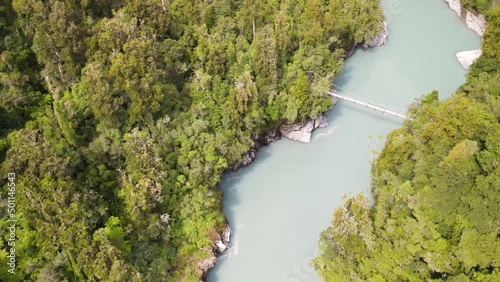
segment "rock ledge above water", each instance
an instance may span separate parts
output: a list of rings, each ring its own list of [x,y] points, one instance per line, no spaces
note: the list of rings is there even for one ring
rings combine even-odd
[[[308,118],[303,122],[289,125],[285,125],[281,126],[280,131],[282,135],[289,139],[305,143],[309,143],[312,135],[312,131],[317,128],[323,128],[327,126],[328,122],[326,118],[321,114],[317,119]]]
[[[482,52],[479,48],[476,50],[466,51],[460,52],[456,54],[457,59],[462,66],[466,69],[469,69],[472,64],[481,56]]]

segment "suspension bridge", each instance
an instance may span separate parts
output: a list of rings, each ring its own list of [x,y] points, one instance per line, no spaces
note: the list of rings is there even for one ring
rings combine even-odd
[[[403,110],[393,108],[376,103],[370,101],[364,98],[358,96],[332,83],[334,87],[332,91],[328,92],[329,95],[334,97],[340,99],[365,107],[365,108],[380,112],[383,114],[386,114],[398,117],[407,120],[411,120],[411,118],[405,115],[405,111]]]

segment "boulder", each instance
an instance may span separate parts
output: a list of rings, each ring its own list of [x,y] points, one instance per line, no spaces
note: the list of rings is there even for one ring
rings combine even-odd
[[[327,119],[321,114],[319,117],[315,119],[307,118],[304,122],[281,126],[280,131],[282,135],[289,139],[305,143],[309,143],[312,135],[312,131],[317,128],[322,128],[328,125]]]
[[[280,131],[282,135],[289,139],[305,143],[309,143],[311,138],[311,133],[313,129],[314,125],[314,121],[312,119],[308,119],[303,123],[298,123],[289,125],[285,125],[281,126]]]
[[[215,241],[216,250],[220,253],[224,252],[227,248],[227,244],[226,246],[221,240],[216,240],[218,241]]]
[[[388,35],[387,23],[384,20],[384,25],[382,31],[376,36],[372,39],[372,41],[367,43],[366,46],[367,47],[371,48],[374,47],[378,47],[386,44]]]
[[[478,50],[465,51],[457,53],[456,55],[457,59],[462,66],[466,69],[469,69],[472,64],[481,56],[482,52],[479,48]]]

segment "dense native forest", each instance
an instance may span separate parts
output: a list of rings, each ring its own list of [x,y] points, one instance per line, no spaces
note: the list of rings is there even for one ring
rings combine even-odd
[[[439,101],[437,92],[430,93],[411,107],[409,113],[415,120],[405,122],[403,126],[389,134],[385,146],[374,165],[372,173],[372,193],[374,204],[362,194],[346,199],[345,204],[334,212],[331,226],[320,235],[320,244],[323,254],[314,260],[314,265],[320,276],[327,281],[500,281],[500,5],[491,9],[491,1],[467,1],[469,7],[477,8],[488,16],[488,26],[482,41],[483,55],[472,67],[467,76],[467,80],[450,99]]]
[[[0,150],[2,198],[0,212],[0,233],[5,247],[9,236],[7,208],[8,182],[15,182],[16,260],[15,274],[8,273],[7,248],[0,250],[0,281],[199,281],[206,269],[202,262],[213,255],[213,240],[226,223],[221,210],[221,194],[217,188],[222,173],[238,162],[263,133],[282,124],[314,117],[331,106],[331,101],[325,94],[333,78],[340,72],[345,55],[356,45],[368,42],[381,30],[383,17],[377,0],[251,0],[176,0],[166,1],[84,0],[80,1],[58,0],[0,0]],[[15,173],[15,179],[7,181],[8,173]]]

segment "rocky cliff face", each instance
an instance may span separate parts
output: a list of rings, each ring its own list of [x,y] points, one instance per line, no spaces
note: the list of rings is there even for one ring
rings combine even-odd
[[[218,238],[214,241],[214,245],[219,253],[226,251],[229,247],[230,238],[231,234],[231,230],[229,224],[226,223],[226,224],[218,235]]]
[[[480,36],[484,36],[483,35],[485,31],[487,22],[484,16],[480,14],[476,14],[463,8],[462,5],[461,0],[444,0],[455,13],[464,21],[466,25]],[[458,61],[465,69],[469,69],[472,64],[481,56],[482,52],[481,50],[473,50],[469,51],[458,52],[456,55]]]
[[[216,256],[216,252],[221,253],[227,250],[229,247],[230,238],[231,234],[231,230],[229,225],[226,220],[224,227],[219,231],[214,233],[210,236],[212,240],[213,248],[209,250],[206,250],[207,255],[205,259],[201,260],[197,263],[200,271],[200,276],[206,275],[207,271],[215,266],[216,260],[217,260]]]
[[[484,36],[483,35],[485,31],[487,22],[485,17],[482,15],[477,15],[471,12],[467,11],[466,13],[465,20],[467,26],[474,31],[480,36]]]
[[[448,3],[449,7],[464,21],[469,28],[476,32],[479,36],[483,36],[486,26],[487,22],[484,16],[479,14],[476,14],[463,8],[460,0],[443,0]]]

